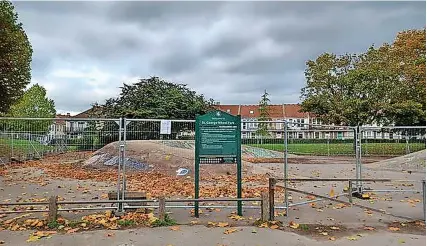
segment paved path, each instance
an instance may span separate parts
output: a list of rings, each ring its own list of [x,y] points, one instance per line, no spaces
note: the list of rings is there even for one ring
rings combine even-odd
[[[5,245],[11,245],[18,246],[22,245],[65,246],[137,246],[141,245],[146,246],[165,246],[169,245],[178,246],[216,246],[221,245],[234,246],[264,246],[277,245],[300,246],[329,246],[333,245],[348,246],[354,245],[397,246],[418,246],[425,245],[426,240],[426,236],[404,234],[385,232],[380,232],[360,237],[355,241],[351,241],[345,237],[332,241],[316,241],[312,239],[289,232],[284,231],[250,227],[237,227],[237,231],[228,235],[224,234],[224,228],[208,228],[204,226],[180,226],[180,231],[173,231],[166,227],[160,228],[144,228],[132,230],[112,231],[101,230],[99,231],[83,232],[74,234],[60,234],[54,235],[50,238],[43,238],[36,242],[28,243],[26,241],[31,232],[29,231],[14,232],[6,231],[0,231],[0,240],[5,241]],[[257,233],[252,233],[254,229]],[[113,234],[109,237],[107,234]]]

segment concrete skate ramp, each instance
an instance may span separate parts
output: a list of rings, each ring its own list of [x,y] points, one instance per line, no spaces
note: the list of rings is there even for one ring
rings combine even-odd
[[[179,168],[185,168],[189,170],[189,174],[192,175],[194,171],[194,141],[184,140],[130,140],[126,142],[126,155],[125,162],[126,168],[130,171],[158,171],[168,173],[174,176]],[[87,167],[98,168],[117,167],[119,159],[118,156],[118,142],[112,142],[96,152],[83,164]],[[248,157],[258,157],[279,158],[283,157],[283,153],[247,146],[242,146],[242,152],[243,158]],[[236,173],[236,166],[232,164],[212,164],[210,165],[201,165],[201,170],[205,169],[214,174]],[[251,168],[246,161],[242,161],[243,172],[248,172]]]
[[[421,151],[415,152],[410,154],[390,159],[384,160],[370,164],[367,166],[371,169],[378,170],[397,171],[398,172],[407,171],[425,173],[426,169],[426,149]]]

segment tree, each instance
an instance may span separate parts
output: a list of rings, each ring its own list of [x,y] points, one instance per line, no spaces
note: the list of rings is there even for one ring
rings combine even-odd
[[[358,125],[372,120],[367,112],[370,111],[370,104],[372,96],[367,93],[366,87],[368,83],[360,83],[356,74],[349,76],[349,72],[353,70],[360,58],[359,56],[345,54],[347,55],[337,56],[333,54],[325,53],[320,56],[314,61],[308,61],[305,73],[307,84],[301,91],[301,99],[303,100],[301,104],[302,111],[311,112],[319,116],[323,122],[337,124]]]
[[[387,65],[388,69],[393,68],[398,71],[399,83],[394,88],[394,96],[391,101],[390,106],[384,113],[397,125],[425,125],[426,111],[426,50],[426,28],[419,30],[410,30],[399,32],[390,49],[390,61]]]
[[[36,84],[26,90],[23,96],[13,105],[12,105],[9,113],[9,117],[41,118],[54,118],[56,114],[55,106],[53,100],[47,98],[46,93],[46,89],[38,84]],[[14,125],[14,130],[23,130],[27,131],[43,133],[47,132],[48,128],[52,123],[52,120],[28,120],[28,122],[21,123],[16,121]]]
[[[302,111],[315,113],[326,123],[342,124],[355,126],[359,125],[376,123],[402,125],[425,125],[425,29],[421,30],[412,30],[399,33],[393,45],[385,44],[377,48],[371,46],[364,54],[347,54],[339,56],[327,53],[320,56],[314,61],[308,61],[305,73],[307,84],[301,91]]]
[[[260,116],[258,117],[258,121],[271,121],[271,119],[269,113],[269,107],[268,107],[270,100],[268,97],[269,95],[265,89],[263,96],[262,94],[261,99],[259,103],[259,112]],[[258,123],[258,128],[256,132],[257,135],[264,137],[266,137],[270,135],[268,131],[268,123]]]
[[[121,88],[121,92],[118,98],[109,98],[104,105],[101,105],[102,113],[107,117],[120,117],[150,119],[185,119],[190,120],[195,119],[196,114],[204,114],[209,110],[213,100],[206,101],[203,95],[199,95],[194,91],[190,90],[186,85],[173,83],[162,80],[157,77],[153,77],[146,79],[142,79],[137,83],[130,85],[124,84]],[[159,139],[159,134],[160,122],[134,122],[126,128],[129,130],[127,135],[128,139]],[[191,124],[178,123],[172,125],[173,134],[168,137],[174,138],[178,131],[189,130],[194,130]]]
[[[106,101],[105,105],[102,106],[104,114],[110,117],[146,118],[161,119],[195,119],[195,115],[204,113],[208,108],[208,104],[203,95],[197,95],[195,91],[188,89],[186,85],[173,83],[162,80],[157,77],[152,77],[148,79],[142,79],[137,83],[130,85],[125,84],[121,87],[122,91],[118,98],[111,98]]]
[[[18,16],[11,2],[3,0],[0,0],[0,114],[7,113],[11,105],[17,101],[22,95],[26,86],[30,83],[31,77],[31,70],[30,65],[32,57],[32,47],[24,30],[21,23],[18,22]]]

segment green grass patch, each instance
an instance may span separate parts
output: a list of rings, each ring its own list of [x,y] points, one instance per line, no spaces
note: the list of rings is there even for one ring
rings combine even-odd
[[[154,227],[171,226],[175,225],[178,223],[167,214],[165,215],[165,219],[163,220],[158,219],[151,224]]]
[[[300,226],[301,230],[306,231],[308,231],[310,229],[308,225],[306,224],[300,224]]]
[[[338,155],[354,155],[354,147],[352,143],[310,143],[298,144],[288,143],[288,152],[292,154],[307,155],[320,155],[324,156],[331,155],[331,156]],[[410,153],[416,152],[422,150],[426,148],[426,143],[409,143],[408,146],[404,143],[362,143],[362,156],[392,156],[405,155],[408,147]],[[284,144],[282,143],[280,144],[252,144],[248,146],[250,146],[262,148],[270,150],[279,151],[284,152]]]
[[[121,226],[126,227],[135,225],[135,221],[131,220],[118,220],[117,223]]]
[[[56,146],[52,146],[44,145],[37,141],[28,140],[16,139],[0,139],[0,155],[12,155],[12,150],[14,156],[32,153],[41,153],[46,151],[53,150]]]
[[[57,221],[56,220],[54,221],[50,221],[47,225],[49,229],[54,229],[58,228],[61,224]]]

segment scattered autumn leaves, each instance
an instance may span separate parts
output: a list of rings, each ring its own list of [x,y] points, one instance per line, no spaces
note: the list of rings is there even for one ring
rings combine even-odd
[[[139,172],[137,173],[129,173],[126,175],[128,184],[127,186],[129,191],[141,191],[146,192],[148,198],[158,197],[161,195],[191,197],[194,192],[194,185],[192,179],[181,179],[157,172]],[[80,180],[91,180],[101,182],[106,182],[115,183],[117,179],[117,171],[113,169],[102,169],[104,170],[82,168],[81,164],[64,164],[62,160],[55,156],[45,158],[41,161],[35,160],[17,164],[13,166],[12,170],[16,168],[28,168],[30,167],[42,169],[50,178],[68,178]],[[200,192],[200,197],[236,197],[236,180],[234,175],[222,175],[218,176],[212,175],[203,176]],[[243,178],[242,182],[258,183],[259,185],[263,185],[266,187],[243,187],[243,197],[260,197],[262,192],[267,190],[268,177],[265,175],[251,175]],[[46,177],[41,176],[36,178],[32,177],[22,181],[38,184],[44,186],[48,184]],[[5,177],[12,176],[7,170],[1,170],[0,175]],[[277,187],[279,195],[282,188]]]

